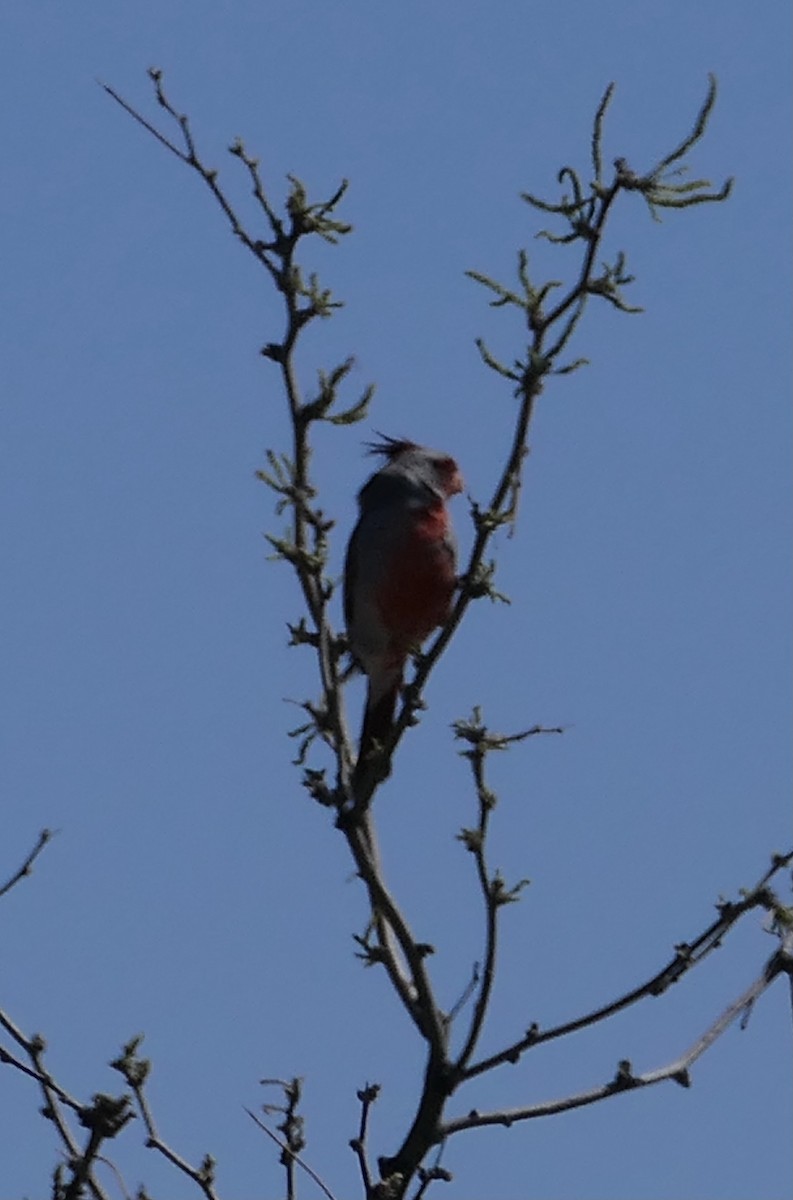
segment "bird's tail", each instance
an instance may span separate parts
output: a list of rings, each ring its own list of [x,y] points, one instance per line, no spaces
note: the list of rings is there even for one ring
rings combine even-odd
[[[363,719],[357,763],[355,769],[355,776],[359,776],[362,771],[366,769],[368,762],[378,743],[382,744],[387,737],[393,724],[396,705],[402,678],[401,668],[399,674],[391,678],[385,690],[378,689],[377,695],[373,695],[373,689],[370,682]]]

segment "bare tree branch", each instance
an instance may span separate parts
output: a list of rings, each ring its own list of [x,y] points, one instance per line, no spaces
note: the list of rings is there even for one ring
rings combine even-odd
[[[87,1187],[94,1200],[107,1200],[106,1194],[94,1176],[93,1165],[98,1159],[102,1140],[119,1132],[126,1120],[117,1125],[111,1133],[112,1120],[104,1101],[114,1102],[112,1097],[95,1096],[93,1106],[85,1106],[68,1093],[51,1075],[44,1064],[45,1040],[37,1033],[27,1038],[5,1012],[0,1011],[0,1025],[25,1054],[29,1061],[29,1066],[0,1044],[0,1065],[8,1065],[39,1083],[44,1102],[42,1113],[55,1126],[66,1155],[66,1166],[72,1178],[63,1182],[63,1200],[77,1200],[79,1189]],[[63,1109],[70,1110],[91,1132],[85,1151],[81,1150]],[[115,1122],[126,1112],[122,1097],[115,1101]],[[103,1124],[102,1113],[106,1119]]]
[[[560,1038],[608,1018],[646,997],[659,996],[722,944],[724,935],[749,911],[760,906],[775,913],[780,905],[773,893],[769,891],[768,884],[777,872],[789,866],[793,860],[793,850],[783,855],[776,854],[772,857],[771,864],[755,886],[744,893],[739,901],[720,901],[717,906],[720,915],[692,941],[679,943],[671,960],[656,974],[614,1001],[573,1020],[542,1030],[534,1023],[528,1030],[526,1035],[501,1051],[470,1066],[464,1073],[464,1079],[469,1080],[504,1063],[515,1063],[525,1051],[537,1045]]]
[[[514,735],[493,734],[482,722],[480,709],[476,708],[470,721],[457,721],[453,727],[457,738],[467,743],[469,748],[460,752],[470,762],[478,804],[478,822],[475,829],[463,829],[458,836],[474,859],[479,887],[485,911],[485,942],[483,965],[468,1034],[454,1064],[454,1076],[457,1081],[462,1078],[482,1032],[494,982],[497,952],[498,914],[503,905],[516,899],[527,881],[523,880],[513,888],[507,889],[498,873],[490,875],[485,854],[490,815],[496,803],[496,796],[485,782],[485,765],[487,754],[537,734],[550,732],[561,733],[561,729],[548,730],[538,726]]]
[[[143,1039],[139,1034],[124,1045],[121,1055],[110,1063],[111,1067],[122,1075],[132,1092],[147,1134],[146,1146],[156,1151],[180,1172],[194,1182],[207,1200],[220,1200],[214,1187],[216,1162],[211,1155],[206,1154],[199,1167],[194,1167],[163,1140],[158,1131],[144,1089],[151,1067],[150,1060],[139,1057],[137,1052]]]
[[[306,1146],[303,1118],[299,1111],[299,1106],[302,1095],[302,1078],[295,1077],[290,1080],[274,1079],[261,1079],[260,1084],[267,1086],[276,1086],[284,1093],[284,1104],[265,1103],[262,1107],[264,1114],[281,1113],[284,1118],[277,1128],[283,1140],[278,1139],[267,1127],[257,1121],[267,1134],[271,1137],[282,1147],[281,1164],[285,1168],[287,1185],[286,1200],[296,1200],[297,1189],[295,1167],[300,1164],[299,1154]]]
[[[365,1196],[368,1200],[373,1191],[373,1181],[367,1153],[368,1119],[371,1107],[379,1095],[380,1087],[376,1084],[367,1084],[364,1088],[359,1090],[356,1094],[361,1104],[361,1111],[358,1134],[349,1143],[358,1160]]]
[[[301,1167],[316,1184],[327,1198],[327,1200],[336,1200],[334,1194],[315,1171],[299,1156],[292,1151],[287,1142],[278,1137],[274,1132],[251,1111],[246,1107],[245,1111],[258,1127],[281,1148],[284,1155],[289,1155],[292,1161]],[[295,1200],[294,1184],[289,1184],[288,1200]]]
[[[439,1137],[447,1138],[464,1130],[494,1125],[510,1126],[518,1122],[554,1114],[589,1105],[623,1092],[653,1085],[671,1079],[685,1087],[690,1086],[689,1068],[725,1031],[742,1013],[746,1013],[780,973],[793,974],[793,957],[789,946],[778,951],[768,960],[759,976],[703,1033],[687,1051],[672,1063],[640,1075],[634,1075],[629,1060],[622,1060],[614,1077],[603,1086],[555,1100],[518,1108],[482,1113],[472,1109],[466,1116],[446,1122],[439,1131]]]
[[[18,869],[4,884],[0,885],[0,898],[7,894],[20,881],[31,874],[34,863],[45,847],[55,834],[45,827],[40,833],[36,844]]]

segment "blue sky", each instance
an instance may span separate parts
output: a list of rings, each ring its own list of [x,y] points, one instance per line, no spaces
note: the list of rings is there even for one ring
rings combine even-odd
[[[26,1030],[46,1033],[51,1070],[76,1095],[118,1088],[105,1063],[138,1030],[155,1065],[149,1094],[164,1136],[186,1157],[217,1156],[219,1193],[229,1200],[284,1191],[275,1153],[242,1110],[262,1103],[262,1076],[305,1075],[308,1159],[340,1197],[355,1194],[356,1089],[369,1079],[383,1085],[372,1126],[373,1152],[390,1153],[411,1112],[422,1067],[417,1045],[379,974],[359,968],[349,936],[363,925],[363,901],[337,833],[301,790],[286,733],[315,684],[308,652],[286,649],[285,623],[301,611],[289,572],[268,560],[262,533],[281,529],[254,471],[289,435],[274,370],[256,351],[282,329],[277,297],[229,235],[208,193],[107,98],[95,81],[104,79],[154,116],[145,68],[161,66],[174,103],[191,114],[202,149],[246,209],[246,182],[224,149],[238,133],[257,155],[274,199],[294,171],[321,197],[347,175],[354,237],[308,261],[347,303],[340,316],[309,334],[300,363],[302,382],[354,352],[354,387],[379,384],[370,424],[319,435],[314,468],[334,529],[333,562],[340,571],[371,426],[444,448],[458,457],[472,496],[486,498],[509,440],[512,397],[480,364],[472,340],[481,333],[507,358],[520,351],[520,328],[463,275],[471,267],[508,279],[520,245],[548,278],[572,269],[573,256],[533,241],[539,225],[517,193],[548,191],[562,163],[587,164],[590,117],[607,81],[617,81],[606,151],[645,169],[688,128],[713,70],[721,83],[717,112],[691,166],[715,182],[736,175],[733,199],[652,222],[640,202],[617,211],[609,249],[626,248],[642,317],[592,309],[575,348],[592,366],[547,388],[536,415],[517,536],[498,539],[499,582],[511,606],[477,605],[431,681],[429,714],[405,744],[399,771],[377,800],[388,874],[421,936],[436,944],[438,990],[451,1005],[480,951],[474,873],[454,834],[472,819],[475,801],[448,726],[478,703],[496,729],[564,723],[565,737],[527,743],[491,765],[499,796],[490,857],[508,878],[532,878],[522,904],[505,913],[501,974],[486,1046],[494,1050],[535,1021],[553,1024],[610,999],[649,975],[710,920],[716,898],[752,884],[789,838],[790,16],[787,5],[598,3],[248,3],[6,4],[0,20],[5,185],[0,195],[2,431],[3,689],[0,878],[13,870],[44,825],[60,831],[30,878],[2,901],[1,1004]],[[790,1005],[780,984],[696,1066],[690,1092],[668,1085],[516,1129],[472,1132],[447,1147],[448,1199],[775,1200],[790,1193]],[[645,1071],[676,1057],[756,974],[773,943],[751,916],[715,957],[666,996],[478,1082],[450,1111],[530,1102],[605,1082],[621,1057]],[[56,1151],[31,1085],[0,1071],[0,1195],[43,1195]],[[116,1150],[127,1185],[177,1199],[196,1194],[129,1129]],[[454,507],[462,548],[472,539],[463,498]]]

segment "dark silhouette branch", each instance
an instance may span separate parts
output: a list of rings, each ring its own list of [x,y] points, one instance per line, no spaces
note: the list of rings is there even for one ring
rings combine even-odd
[[[284,1114],[284,1121],[278,1127],[281,1137],[268,1127],[255,1113],[245,1107],[245,1111],[259,1129],[267,1135],[281,1150],[281,1163],[285,1166],[287,1177],[287,1187],[286,1200],[296,1200],[297,1194],[295,1167],[299,1166],[317,1185],[328,1200],[335,1200],[334,1194],[320,1176],[310,1166],[299,1153],[305,1146],[302,1118],[298,1116],[297,1108],[301,1095],[301,1083],[297,1078],[290,1081],[272,1080],[261,1080],[265,1084],[275,1084],[283,1088],[286,1098],[286,1106],[264,1105],[264,1112],[278,1111]]]
[[[46,828],[40,832],[39,837],[35,845],[21,865],[7,881],[0,886],[0,899],[5,895],[24,878],[28,877],[32,872],[33,865],[45,847],[55,834]]]
[[[614,1001],[573,1020],[542,1030],[534,1023],[528,1030],[526,1035],[502,1050],[470,1066],[464,1073],[464,1079],[469,1080],[505,1063],[515,1063],[524,1052],[537,1045],[563,1037],[604,1020],[647,997],[659,996],[719,947],[728,931],[750,910],[760,907],[775,913],[779,908],[779,903],[768,887],[770,880],[793,862],[793,850],[783,855],[773,855],[771,864],[755,886],[744,894],[741,900],[721,902],[717,905],[719,916],[692,941],[679,943],[671,960],[656,974]]]
[[[302,1096],[302,1079],[294,1076],[291,1080],[271,1079],[261,1079],[260,1084],[267,1086],[277,1086],[284,1094],[284,1104],[265,1103],[261,1109],[267,1116],[276,1113],[281,1114],[283,1119],[277,1127],[278,1133],[282,1135],[280,1139],[263,1123],[246,1109],[254,1120],[283,1150],[279,1161],[286,1171],[286,1200],[295,1200],[297,1192],[296,1175],[296,1166],[301,1165],[300,1154],[305,1147],[305,1128],[303,1118],[299,1111],[299,1106]]]
[[[361,1106],[361,1112],[357,1136],[349,1141],[350,1146],[357,1158],[366,1200],[372,1196],[373,1190],[373,1180],[367,1152],[368,1125],[370,1109],[379,1095],[380,1087],[376,1084],[367,1084],[364,1088],[359,1090],[356,1094]]]
[[[793,974],[793,957],[789,944],[779,950],[768,960],[759,976],[749,986],[703,1033],[687,1051],[672,1063],[636,1076],[628,1059],[621,1061],[614,1077],[603,1086],[555,1100],[518,1108],[482,1113],[472,1109],[466,1116],[446,1122],[439,1131],[439,1138],[447,1138],[464,1130],[494,1125],[509,1126],[519,1122],[555,1114],[590,1105],[626,1091],[650,1086],[670,1079],[685,1087],[690,1086],[689,1068],[725,1031],[738,1017],[749,1012],[758,998],[780,973]]]
[[[454,1064],[454,1077],[459,1083],[466,1075],[466,1069],[474,1052],[484,1025],[495,977],[497,950],[498,916],[503,906],[516,900],[527,881],[523,880],[508,889],[497,872],[491,876],[485,857],[489,820],[498,798],[485,781],[485,766],[487,755],[496,750],[505,750],[511,745],[537,735],[549,733],[562,734],[562,727],[548,728],[536,726],[516,734],[506,735],[492,732],[483,724],[480,709],[476,708],[470,720],[456,722],[453,726],[456,738],[466,743],[468,748],[459,752],[470,762],[478,805],[478,823],[475,829],[463,829],[457,837],[474,858],[478,882],[485,910],[485,945],[482,970],[468,1034]]]
[[[660,173],[672,161],[678,161],[702,138],[715,100],[715,81],[711,75],[708,94],[690,133],[647,176],[636,176],[623,159],[615,159],[613,177],[607,186],[602,183],[602,143],[604,119],[615,85],[608,86],[596,112],[592,138],[592,155],[595,174],[587,197],[575,171],[568,166],[559,171],[559,183],[572,182],[574,197],[564,195],[559,203],[544,201],[525,191],[522,198],[532,207],[565,218],[570,231],[561,237],[543,232],[552,241],[581,242],[584,253],[577,278],[557,304],[546,311],[546,299],[560,284],[555,279],[538,286],[530,278],[526,251],[518,252],[519,291],[512,290],[475,270],[466,273],[496,295],[493,306],[513,305],[522,311],[530,338],[524,354],[508,368],[493,355],[481,339],[477,343],[484,364],[512,383],[520,404],[504,466],[485,510],[473,502],[472,513],[476,532],[457,602],[449,619],[418,663],[386,750],[389,761],[414,716],[423,688],[462,620],[472,600],[492,594],[492,572],[484,558],[496,530],[515,521],[530,424],[536,403],[548,375],[567,374],[586,363],[582,358],[560,366],[558,360],[568,344],[591,296],[597,296],[626,312],[642,311],[626,304],[621,289],[634,280],[624,271],[625,257],[621,251],[613,265],[596,274],[597,259],[614,203],[620,194],[638,191],[651,206],[686,207],[696,202],[725,200],[730,194],[731,179],[717,193],[707,193],[708,181],[660,188]],[[697,187],[696,197],[688,190]]]
[[[268,452],[268,469],[257,474],[279,497],[278,512],[289,506],[292,514],[291,537],[268,537],[277,557],[292,564],[313,628],[303,631],[302,639],[317,648],[323,703],[312,715],[312,732],[305,747],[319,734],[333,749],[341,782],[347,784],[352,754],[341,698],[339,664],[344,642],[334,634],[326,609],[335,587],[324,571],[327,560],[327,535],[332,524],[312,502],[316,494],[310,476],[309,429],[315,420],[341,426],[363,419],[375,389],[368,387],[350,409],[338,409],[338,390],[355,362],[350,358],[328,372],[320,371],[317,396],[305,401],[297,381],[294,353],[300,334],[315,319],[329,317],[340,305],[313,273],[306,278],[295,254],[302,239],[315,234],[332,244],[351,231],[351,226],[335,217],[335,211],[347,189],[345,180],[327,200],[310,203],[303,182],[291,175],[284,216],[279,216],[269,199],[256,161],[237,138],[228,151],[243,164],[266,228],[264,238],[248,230],[219,180],[218,171],[206,165],[200,156],[188,117],[177,110],[165,93],[162,71],[149,70],[157,104],[178,127],[181,146],[164,135],[110,86],[103,84],[105,91],[155,139],[202,178],[227,218],[233,234],[264,268],[284,303],[285,327],[281,341],[267,342],[261,353],[278,366],[290,416],[293,436],[291,456]],[[322,791],[322,780],[314,780],[314,794]]]
[[[88,1131],[87,1143],[79,1157],[71,1162],[72,1177],[62,1194],[62,1200],[81,1200],[86,1186],[92,1187],[92,1169],[95,1162],[106,1161],[99,1153],[104,1141],[114,1138],[135,1115],[130,1109],[128,1096],[114,1097],[101,1093],[94,1096],[92,1104],[81,1109],[79,1116],[80,1122]]]
[[[84,1105],[66,1091],[51,1075],[43,1062],[47,1044],[38,1033],[28,1038],[5,1013],[0,1010],[0,1026],[25,1054],[27,1064],[0,1044],[0,1065],[10,1066],[39,1084],[43,1099],[42,1113],[55,1127],[65,1154],[65,1165],[57,1170],[60,1190],[59,1200],[79,1200],[86,1187],[94,1200],[108,1200],[106,1193],[95,1177],[94,1166],[100,1159],[99,1152],[103,1141],[116,1135],[131,1117],[126,1097],[110,1097],[98,1093],[91,1105]],[[86,1146],[82,1150],[64,1110],[69,1110],[81,1125],[90,1130]],[[71,1178],[64,1177],[67,1170]]]
[[[372,852],[372,842],[364,826],[355,823],[344,830],[359,874],[367,889],[374,923],[380,935],[380,941],[375,954],[369,953],[366,957],[367,962],[383,961],[399,996],[420,1033],[439,1051],[446,1040],[441,1016],[434,998],[425,960],[432,951],[432,947],[417,940],[383,880],[378,861]],[[407,979],[397,957],[401,951],[411,978]],[[358,942],[368,948],[362,939]],[[386,932],[380,923],[385,922]],[[391,935],[397,944],[395,949]]]
[[[130,1088],[147,1134],[146,1146],[158,1153],[199,1188],[206,1200],[219,1200],[215,1187],[215,1159],[206,1153],[199,1167],[194,1167],[163,1140],[158,1131],[144,1089],[151,1067],[150,1060],[141,1058],[137,1053],[142,1041],[142,1035],[138,1035],[124,1045],[121,1055],[110,1063],[111,1067],[121,1074]]]

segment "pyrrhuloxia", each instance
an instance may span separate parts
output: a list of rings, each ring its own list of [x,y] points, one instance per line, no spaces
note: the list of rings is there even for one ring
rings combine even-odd
[[[386,462],[359,491],[360,515],[347,548],[344,582],[344,609],[351,652],[369,680],[358,757],[359,768],[372,751],[375,742],[381,743],[390,731],[407,658],[449,614],[456,583],[456,550],[446,500],[463,489],[458,463],[447,454],[405,440],[384,437],[371,445],[372,453],[382,455]]]

